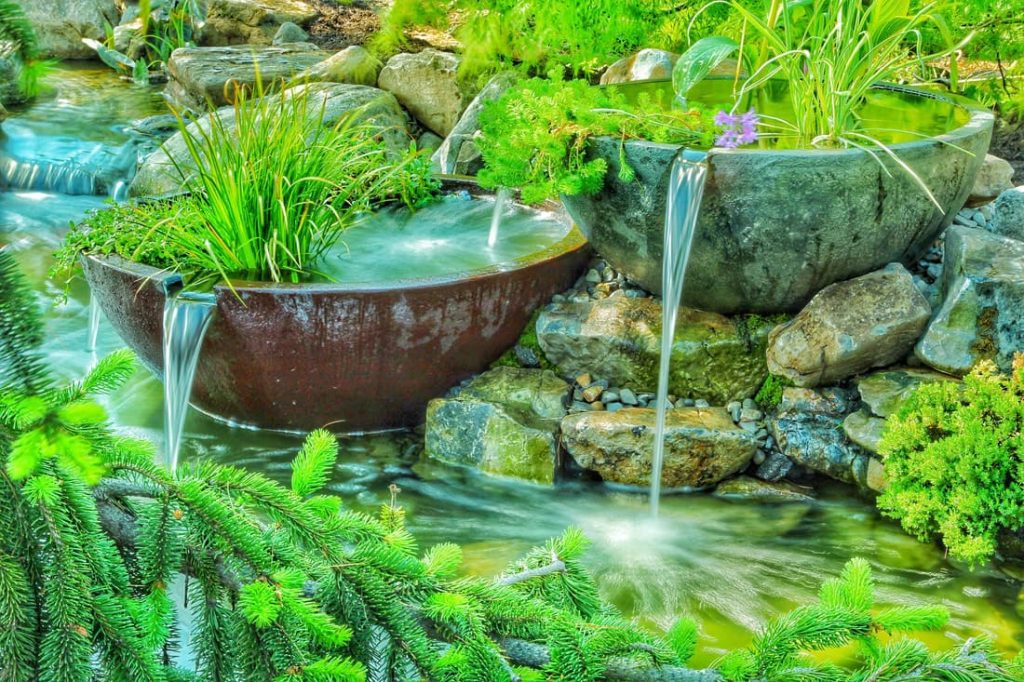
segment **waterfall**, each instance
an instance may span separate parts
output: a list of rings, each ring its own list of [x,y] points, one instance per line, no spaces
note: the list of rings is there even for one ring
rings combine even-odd
[[[89,306],[89,320],[88,341],[87,350],[90,352],[95,352],[97,348],[98,336],[102,313],[97,295],[91,292]]]
[[[488,248],[494,248],[497,242],[500,225],[506,204],[511,197],[511,191],[503,187],[498,189],[495,200],[488,238]]]
[[[33,191],[70,195],[108,195],[119,201],[125,199],[127,184],[134,175],[138,160],[138,151],[135,144],[129,143],[116,147],[99,144],[84,147],[72,145],[65,140],[43,137],[28,136],[18,139],[15,148],[0,150],[0,186],[10,190]]]
[[[664,460],[666,415],[668,407],[669,377],[671,354],[687,265],[695,233],[708,170],[705,153],[685,150],[674,159],[670,172],[664,232],[662,271],[662,327],[656,408],[656,421],[650,492],[650,503],[652,514],[657,515],[660,501],[662,472]]]
[[[214,295],[183,291],[181,278],[174,277],[164,282],[165,300],[163,323],[164,401],[165,433],[165,464],[172,473],[176,470],[186,415],[202,343],[216,309],[216,300]]]

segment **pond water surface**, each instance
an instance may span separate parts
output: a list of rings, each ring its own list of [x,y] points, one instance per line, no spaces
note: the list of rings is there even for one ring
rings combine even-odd
[[[659,520],[650,520],[645,496],[577,482],[549,489],[486,478],[467,471],[418,462],[418,438],[410,434],[344,439],[330,489],[355,508],[371,512],[390,497],[389,486],[398,485],[413,530],[423,546],[450,540],[465,546],[465,571],[491,575],[525,550],[572,525],[580,526],[595,543],[587,559],[604,596],[651,627],[666,626],[683,614],[701,623],[703,637],[697,663],[710,664],[721,650],[748,644],[753,630],[782,611],[812,599],[821,580],[837,574],[849,558],[863,555],[875,566],[880,604],[941,602],[954,613],[949,632],[928,636],[933,644],[949,643],[949,637],[983,634],[993,638],[1001,649],[1014,653],[1024,645],[1019,586],[991,568],[971,572],[946,560],[938,547],[916,542],[844,486],[827,487],[815,503],[775,506],[728,501],[700,494],[671,496],[663,501]],[[63,378],[79,377],[98,357],[87,351],[88,293],[80,279],[71,285],[67,305],[53,307],[64,286],[47,279],[52,257],[69,223],[103,204],[103,197],[66,195],[34,189],[0,193],[0,243],[11,243],[47,311],[46,355]],[[124,125],[132,119],[165,111],[156,93],[119,82],[103,70],[62,70],[52,77],[53,89],[41,100],[2,125],[9,138],[0,142],[0,155],[47,156],[59,143],[62,154],[72,155],[97,143],[114,150],[129,141]],[[202,456],[259,470],[284,481],[299,441],[296,437],[231,428],[193,411],[188,418],[182,458]],[[134,434],[161,441],[162,393],[158,380],[142,370],[107,405],[115,422]],[[99,355],[123,346],[121,341],[104,322],[99,335]]]

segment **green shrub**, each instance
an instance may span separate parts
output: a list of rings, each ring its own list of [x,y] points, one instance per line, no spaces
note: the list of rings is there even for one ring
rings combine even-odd
[[[988,560],[996,550],[1000,533],[1020,531],[1024,523],[1024,356],[1018,356],[1011,375],[1001,375],[991,363],[983,362],[960,383],[942,382],[921,386],[895,416],[888,418],[880,447],[890,485],[877,501],[883,513],[899,520],[907,531],[922,540],[941,539],[952,556],[975,565]]]
[[[482,135],[477,142],[486,166],[477,176],[485,188],[507,187],[521,189],[523,202],[536,203],[562,195],[593,194],[602,188],[607,170],[607,163],[601,158],[586,158],[587,142],[592,135],[609,135],[623,139],[645,139],[706,147],[710,146],[712,125],[707,114],[697,109],[673,110],[665,103],[648,97],[630,104],[613,89],[602,89],[579,80],[565,82],[539,79],[532,79],[508,90],[500,98],[485,105],[480,120]],[[623,158],[621,173],[625,180],[631,179],[632,170]]]

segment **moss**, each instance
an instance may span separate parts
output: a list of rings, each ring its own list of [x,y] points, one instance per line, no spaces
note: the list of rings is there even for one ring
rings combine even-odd
[[[792,382],[785,378],[769,374],[755,396],[754,400],[762,407],[768,409],[774,409],[778,407],[781,402],[784,390],[787,387],[793,386]]]
[[[524,347],[534,352],[540,363],[540,369],[553,369],[554,365],[548,360],[540,346],[536,329],[537,321],[541,312],[539,308],[534,312],[515,345]],[[521,367],[515,355],[515,346],[506,350],[491,366],[492,368],[505,366],[512,367]]]

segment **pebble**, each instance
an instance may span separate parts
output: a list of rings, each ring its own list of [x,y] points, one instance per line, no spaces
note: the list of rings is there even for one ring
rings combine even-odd
[[[957,214],[954,218],[954,223],[961,226],[968,227],[975,227],[973,220],[970,220],[961,214]]]
[[[639,404],[639,400],[634,392],[627,388],[625,388],[620,391],[619,396],[621,401],[624,405],[635,406]]]
[[[595,383],[582,391],[582,396],[585,401],[592,403],[598,400],[601,396],[604,390],[602,386],[596,383]]]
[[[606,410],[610,412],[616,412],[623,409],[624,405],[620,402],[609,402],[606,406]]]
[[[763,419],[763,414],[760,410],[752,408],[743,408],[737,421],[750,422],[757,422]]]
[[[753,459],[753,463],[758,466],[759,466],[765,462],[767,456],[763,450],[759,449],[754,453]]]
[[[693,402],[685,399],[680,399],[674,402],[674,407],[681,408],[690,407],[689,402]]]
[[[683,407],[694,407],[696,401],[693,399],[684,399],[681,401]]]
[[[750,433],[756,433],[760,428],[758,424],[754,422],[741,422],[739,425],[741,429],[742,429]]]
[[[603,396],[604,402],[609,403],[619,402],[620,397],[619,393],[613,390],[605,390]]]
[[[981,214],[988,220],[992,219],[994,214],[993,203],[988,203],[978,209]]]
[[[743,401],[742,405],[743,409],[758,409],[758,405],[755,400],[751,399],[752,398],[748,398]]]
[[[517,344],[513,350],[514,356],[519,365],[524,368],[537,368],[541,366],[540,360],[536,353],[533,349]]]
[[[585,412],[592,411],[592,406],[588,403],[576,400],[574,400],[571,406],[570,411],[577,412]]]
[[[938,280],[942,275],[943,269],[942,265],[938,264],[930,264],[927,269],[927,275],[934,280]]]
[[[743,408],[740,402],[736,401],[732,401],[726,405],[726,409],[730,414],[734,422],[739,422],[741,414]]]
[[[601,274],[595,269],[590,269],[587,273],[585,277],[585,282],[592,284],[599,284],[602,280]]]
[[[988,221],[985,215],[981,211],[977,210],[974,213],[973,219],[975,223],[982,227],[986,227]]]
[[[605,407],[601,401],[596,401],[591,404],[591,409],[594,411],[604,411]]]
[[[576,377],[575,382],[580,388],[585,388],[591,385],[592,381],[592,376],[588,373],[584,373]]]
[[[694,407],[705,409],[711,406],[707,400],[703,399],[699,399],[694,402]]]

